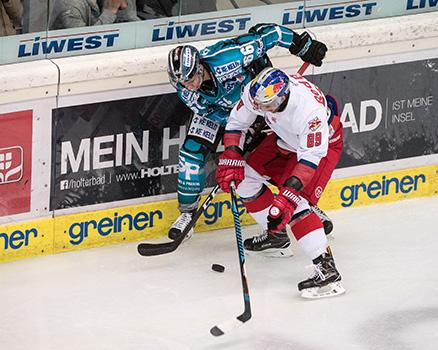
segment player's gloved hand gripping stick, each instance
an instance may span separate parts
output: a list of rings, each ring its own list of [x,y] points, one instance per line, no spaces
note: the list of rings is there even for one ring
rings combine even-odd
[[[200,206],[197,211],[193,214],[192,219],[180,235],[174,240],[170,242],[162,243],[140,243],[137,248],[139,254],[143,256],[151,256],[160,255],[168,253],[175,251],[185,238],[187,234],[193,227],[196,223],[199,218],[211,203],[213,199],[220,189],[220,185],[216,185],[207,196]],[[252,139],[248,143],[245,148],[250,150],[253,142],[257,139],[257,134],[261,132],[266,125],[263,121],[255,130]]]
[[[217,184],[208,195],[204,201],[192,217],[191,221],[186,227],[182,233],[173,241],[164,243],[140,243],[137,248],[139,254],[143,256],[151,256],[160,255],[172,252],[176,250],[183,241],[188,232],[193,228],[199,218],[203,213],[211,202],[219,190],[221,188]],[[304,62],[297,72],[298,75],[303,75],[310,63],[308,62]]]

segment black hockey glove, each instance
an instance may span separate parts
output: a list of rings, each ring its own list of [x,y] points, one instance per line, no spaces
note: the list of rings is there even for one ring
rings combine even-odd
[[[321,66],[327,50],[327,48],[325,44],[316,40],[313,40],[307,32],[304,32],[298,36],[299,35],[294,35],[293,42],[289,48],[289,51],[293,54],[299,57],[304,61],[316,66]]]

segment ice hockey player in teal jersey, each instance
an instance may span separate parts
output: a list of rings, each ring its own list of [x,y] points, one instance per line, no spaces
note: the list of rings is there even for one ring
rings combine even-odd
[[[307,31],[300,34],[283,26],[272,24],[258,24],[250,29],[249,33],[234,38],[223,40],[199,50],[192,45],[180,45],[170,51],[168,57],[168,73],[171,84],[176,88],[178,96],[194,113],[183,145],[180,150],[179,157],[178,192],[178,201],[181,214],[169,230],[169,238],[175,239],[189,223],[198,206],[199,199],[205,184],[205,164],[210,154],[215,152],[223,133],[230,111],[240,99],[242,88],[264,68],[271,65],[266,52],[276,46],[283,47],[306,62],[320,67],[327,51],[326,45],[311,38]],[[193,229],[186,235],[190,238]]]

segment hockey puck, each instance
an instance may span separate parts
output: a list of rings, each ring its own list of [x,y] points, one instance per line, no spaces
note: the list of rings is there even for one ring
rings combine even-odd
[[[218,272],[223,273],[225,269],[225,267],[219,264],[212,264],[211,268],[213,269],[211,270]]]

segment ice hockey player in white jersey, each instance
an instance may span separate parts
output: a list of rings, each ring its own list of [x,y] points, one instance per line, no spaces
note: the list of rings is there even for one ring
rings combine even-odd
[[[260,23],[249,29],[249,33],[223,40],[199,50],[191,45],[180,45],[170,50],[168,57],[168,68],[169,80],[176,89],[178,96],[194,113],[187,130],[187,134],[179,153],[179,168],[177,188],[179,210],[181,214],[171,226],[168,235],[173,241],[190,225],[206,183],[207,172],[206,167],[207,160],[214,154],[222,138],[224,128],[231,110],[239,101],[243,87],[248,83],[264,68],[272,65],[267,55],[270,50],[276,47],[283,47],[312,65],[321,66],[327,50],[326,44],[311,38],[307,31],[299,34],[283,25]],[[332,224],[328,216],[320,215],[329,233],[332,228]],[[185,237],[190,238],[193,231],[193,226]],[[319,208],[313,208],[319,213]]]
[[[244,244],[246,251],[264,254],[271,251],[283,251],[287,256],[290,242],[285,226],[290,225],[293,234],[306,255],[313,261],[315,270],[313,275],[308,279],[299,283],[298,288],[303,297],[314,298],[343,294],[345,290],[340,283],[341,277],[336,267],[321,221],[311,209],[309,203],[316,204],[324,190],[342,153],[342,128],[335,99],[329,96],[325,96],[317,86],[298,75],[289,76],[279,69],[266,68],[244,88],[241,100],[233,109],[225,128],[224,141],[225,150],[220,157],[216,178],[222,190],[228,192],[230,184],[234,182],[247,210],[264,230],[262,235],[245,240]],[[245,160],[242,155],[242,147],[246,132],[255,119],[259,114],[263,115],[272,132],[266,139],[251,152]],[[269,188],[268,183],[278,186],[279,194],[275,197]]]

